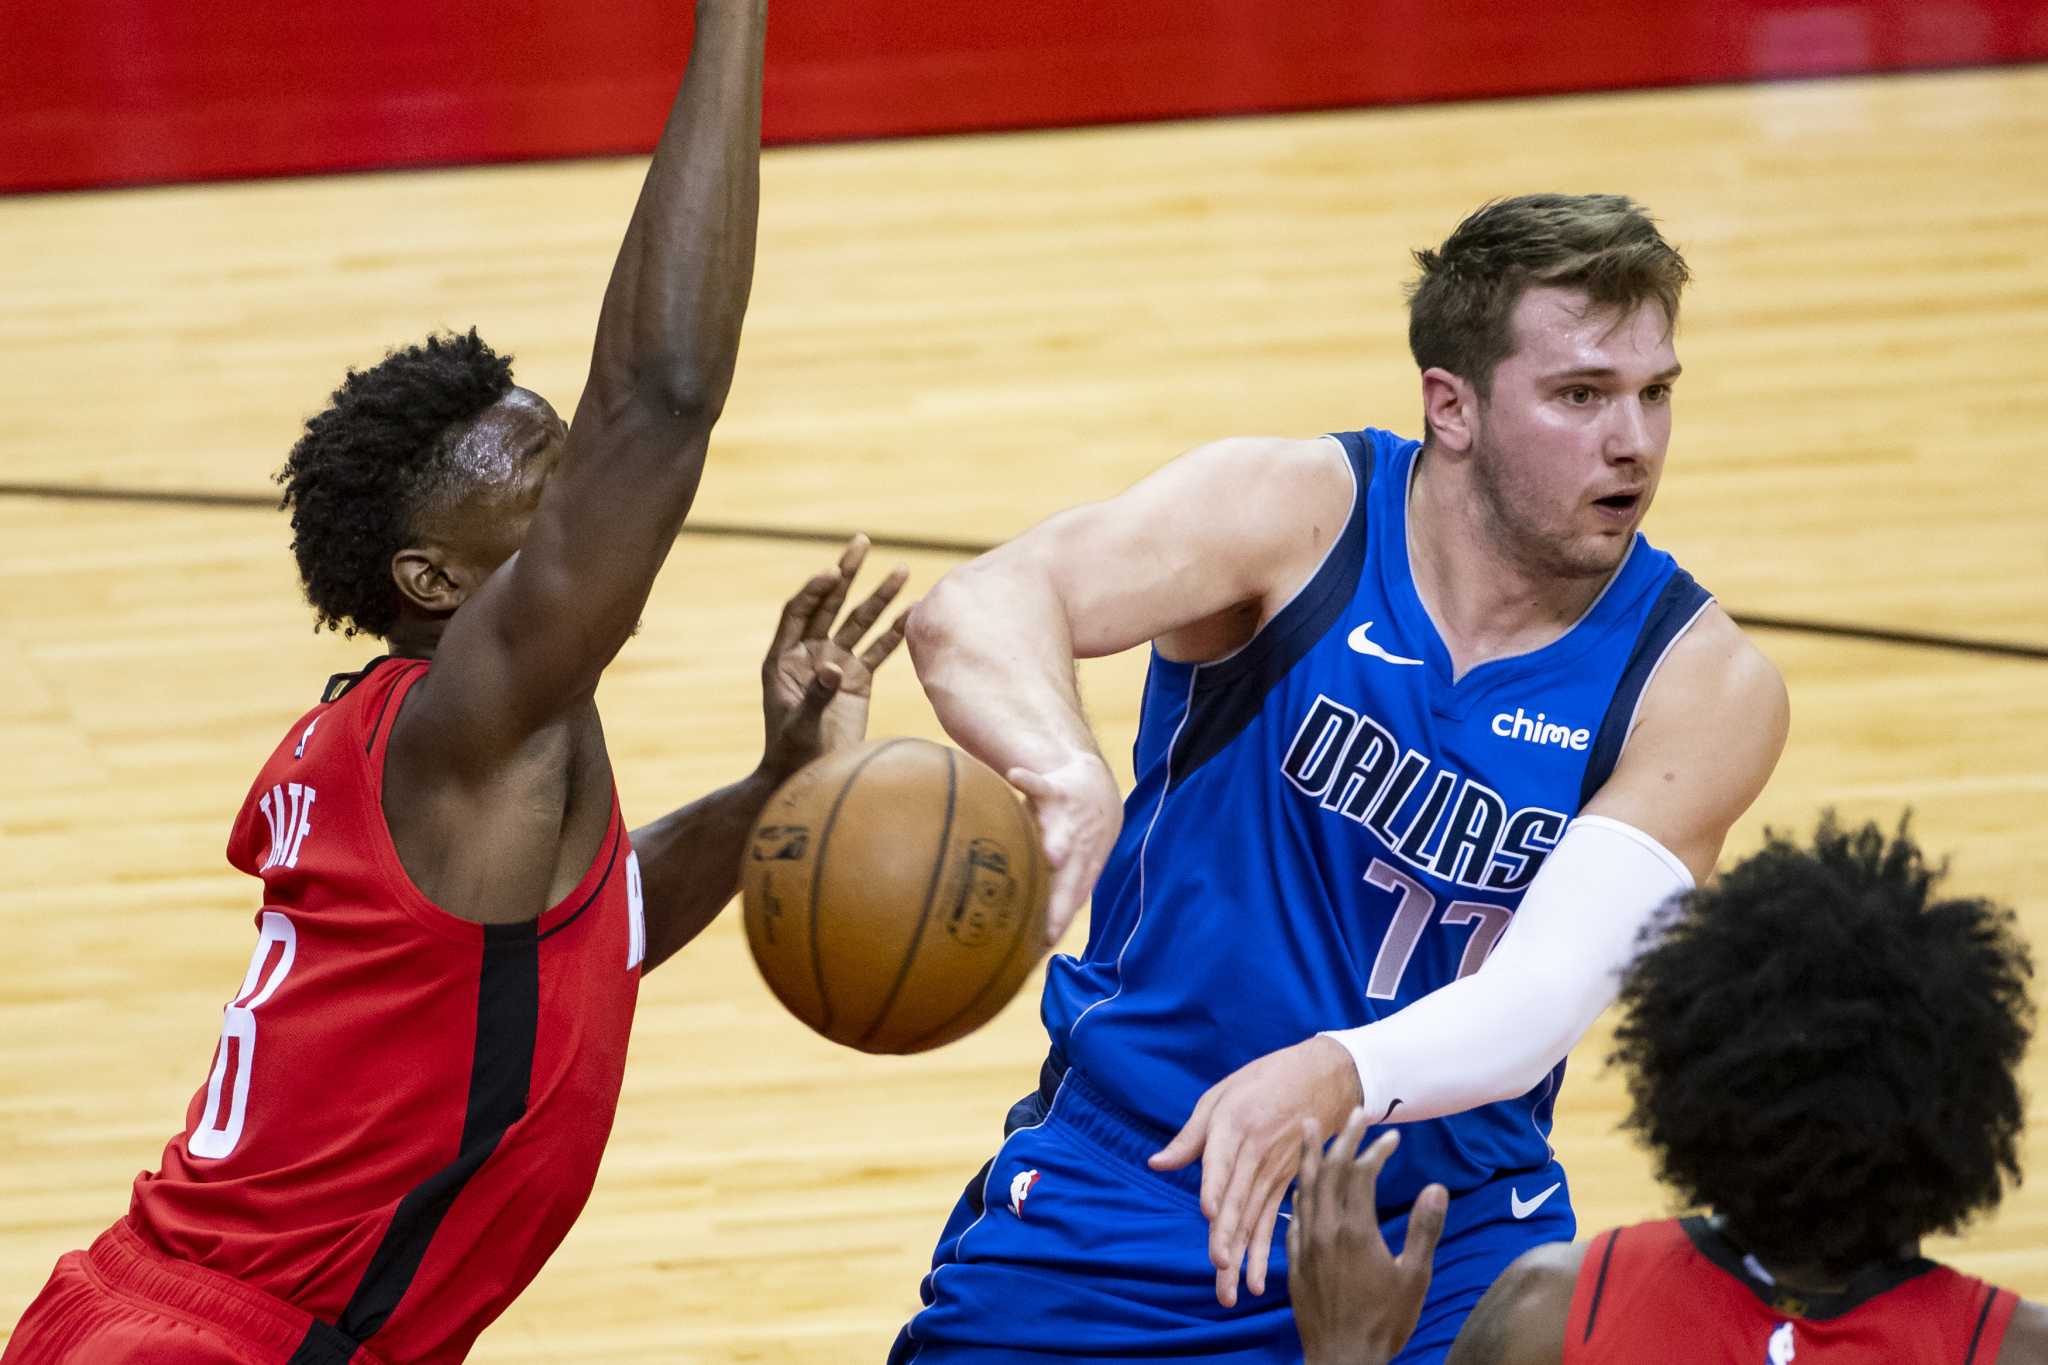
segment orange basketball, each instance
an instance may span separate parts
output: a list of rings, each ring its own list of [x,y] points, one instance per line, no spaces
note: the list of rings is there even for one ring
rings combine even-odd
[[[742,869],[744,920],[753,957],[772,991],[797,1018],[833,1041],[871,1053],[914,1053],[958,1039],[988,1021],[1011,999],[1038,960],[1044,944],[1049,881],[1035,822],[1023,801],[991,768],[953,748],[915,738],[878,740],[823,757],[792,776],[767,803],[752,832]]]

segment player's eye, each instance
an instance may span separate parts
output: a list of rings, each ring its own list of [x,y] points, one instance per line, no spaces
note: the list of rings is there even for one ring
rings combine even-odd
[[[1575,406],[1584,406],[1592,402],[1595,396],[1595,391],[1588,386],[1572,386],[1563,391],[1563,396],[1567,402]]]
[[[1649,385],[1643,392],[1644,401],[1654,404],[1660,404],[1669,401],[1671,394],[1671,385],[1663,383]]]

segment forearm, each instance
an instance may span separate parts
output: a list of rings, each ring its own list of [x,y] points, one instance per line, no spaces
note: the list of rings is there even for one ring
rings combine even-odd
[[[590,382],[606,397],[655,399],[674,417],[714,420],[730,387],[753,270],[758,199],[762,53],[766,0],[700,0],[688,69],[653,157],[603,301]]]
[[[1563,1058],[1618,992],[1619,979],[1661,908],[1693,885],[1682,862],[1639,830],[1608,818],[1581,816],[1552,851],[1494,950],[1476,973],[1445,985],[1379,1022],[1328,1034],[1350,1051],[1358,1068],[1362,1102],[1375,1119],[1404,1123],[1436,1117],[1523,1095]]]
[[[1084,716],[1075,674],[1071,628],[1054,590],[1025,563],[1003,561],[1002,552],[949,574],[912,612],[908,639],[915,670],[941,724],[959,744],[1001,774],[1017,767],[1049,772],[1081,754],[1099,756],[1097,744]]]
[[[643,973],[650,971],[692,940],[719,915],[739,889],[741,863],[748,834],[777,783],[759,770],[745,778],[711,793],[631,833],[640,867],[647,936]]]

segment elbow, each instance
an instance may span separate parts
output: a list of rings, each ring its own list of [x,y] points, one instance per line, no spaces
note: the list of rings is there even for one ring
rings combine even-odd
[[[964,623],[973,618],[971,587],[963,587],[960,581],[961,570],[957,570],[940,579],[910,610],[905,637],[915,668],[921,676],[960,638]]]
[[[641,367],[635,375],[631,390],[641,406],[666,425],[698,432],[708,432],[721,416],[730,386],[730,372],[720,375],[709,373],[700,365],[672,357],[656,360]]]

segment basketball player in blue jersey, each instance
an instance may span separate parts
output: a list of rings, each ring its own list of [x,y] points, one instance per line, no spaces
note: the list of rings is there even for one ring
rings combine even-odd
[[[1726,835],[1775,767],[1789,719],[1781,677],[1692,578],[1637,533],[1662,477],[1679,366],[1672,339],[1687,266],[1638,206],[1618,196],[1541,195],[1489,204],[1418,261],[1409,332],[1422,383],[1424,441],[1369,429],[1309,440],[1232,439],[1194,449],[1115,499],[1066,511],[946,577],[913,613],[910,640],[919,675],[947,731],[1027,793],[1054,863],[1053,940],[1094,892],[1086,949],[1051,960],[1042,1007],[1052,1044],[1038,1091],[1010,1111],[1005,1141],[956,1206],[891,1360],[922,1365],[1085,1359],[1300,1360],[1285,1288],[1283,1221],[1305,1120],[1329,1134],[1359,1105],[1403,1135],[1379,1182],[1380,1220],[1397,1246],[1427,1185],[1449,1191],[1434,1280],[1403,1362],[1438,1362],[1487,1285],[1526,1248],[1573,1235],[1570,1195],[1547,1140],[1565,1055],[1604,1007],[1652,912],[1711,872]],[[1129,802],[1119,795],[1081,711],[1072,662],[1152,642]]]

